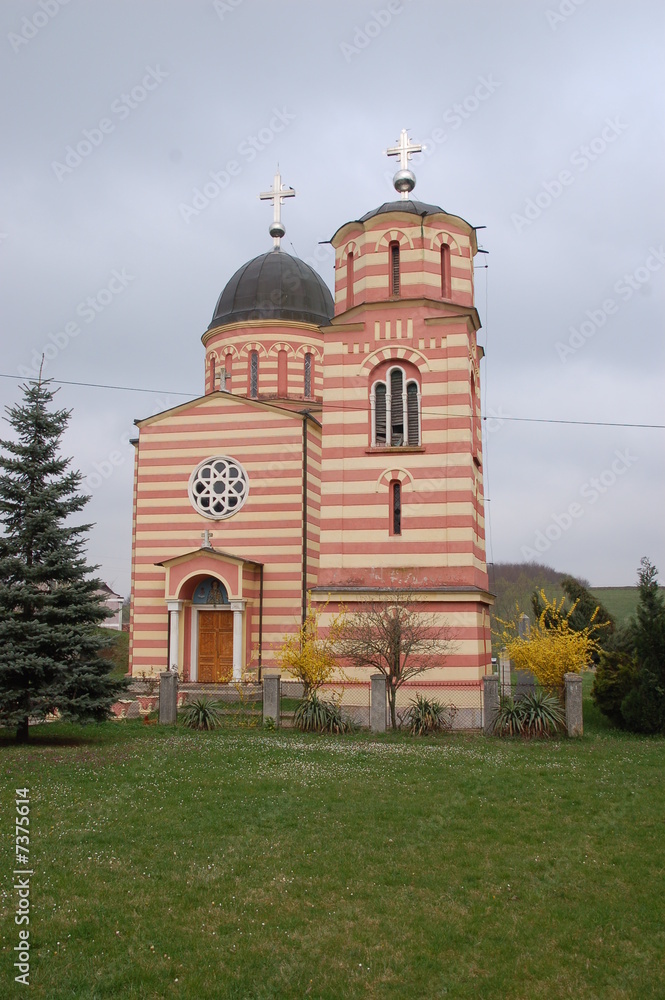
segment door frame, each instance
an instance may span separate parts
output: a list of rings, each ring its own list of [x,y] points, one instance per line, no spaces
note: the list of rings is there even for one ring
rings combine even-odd
[[[221,605],[191,604],[191,611],[190,682],[198,683],[198,644],[199,628],[198,615],[199,611],[233,611],[233,668],[232,681],[241,680],[244,658],[243,654],[244,644],[244,631],[245,617],[244,613],[247,601],[243,600],[232,600],[229,604]]]

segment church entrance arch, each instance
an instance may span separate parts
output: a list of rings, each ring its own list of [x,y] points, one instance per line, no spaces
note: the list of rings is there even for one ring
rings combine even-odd
[[[216,577],[208,576],[196,578],[191,600],[191,631],[190,680],[200,683],[215,683],[222,684],[240,680],[242,673],[245,600],[230,600],[226,584]]]

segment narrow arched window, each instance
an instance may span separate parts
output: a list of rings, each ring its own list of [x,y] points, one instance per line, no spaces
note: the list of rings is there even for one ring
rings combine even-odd
[[[278,351],[277,362],[277,393],[279,397],[286,397],[288,394],[288,373],[287,366],[288,362],[286,350],[282,349]]]
[[[222,379],[223,384],[220,384],[220,389],[223,389],[227,391],[231,391],[231,381],[232,375],[233,355],[229,352],[225,355],[224,364],[224,369]]]
[[[348,310],[354,306],[354,257],[352,252],[347,253],[347,275],[346,292],[347,300],[346,305]]]
[[[394,535],[401,535],[401,515],[402,511],[401,494],[401,483],[397,480],[392,480],[390,486],[390,532]]]
[[[390,423],[391,429],[390,442],[391,446],[398,446],[403,444],[405,439],[404,434],[404,401],[403,397],[404,385],[403,373],[401,369],[393,369],[390,374]]]
[[[258,352],[254,350],[250,354],[249,379],[249,396],[252,398],[258,398],[258,375],[259,363]]]
[[[374,392],[374,423],[375,431],[373,444],[386,446],[386,429],[387,425],[386,402],[386,386],[384,382],[375,383]]]
[[[451,298],[451,282],[450,259],[450,246],[445,243],[441,245],[441,294],[443,298]]]
[[[390,294],[393,296],[400,296],[400,248],[398,242],[390,242],[389,247],[390,286]]]
[[[214,392],[216,388],[216,360],[214,354],[210,358],[210,391]]]
[[[407,441],[408,445],[418,446],[420,442],[420,427],[419,396],[418,385],[414,380],[407,383]]]
[[[306,398],[310,398],[312,395],[312,353],[306,353],[304,360],[304,394]]]

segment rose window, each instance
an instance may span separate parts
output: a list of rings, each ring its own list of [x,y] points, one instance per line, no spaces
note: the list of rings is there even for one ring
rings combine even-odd
[[[189,483],[189,495],[191,503],[201,515],[214,519],[220,519],[228,517],[240,510],[247,498],[249,490],[249,482],[247,474],[243,467],[233,459],[221,455],[201,463],[191,475]]]

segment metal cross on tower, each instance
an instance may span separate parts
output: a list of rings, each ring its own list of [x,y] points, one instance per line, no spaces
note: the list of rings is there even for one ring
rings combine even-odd
[[[415,186],[416,182],[415,174],[408,167],[408,161],[412,154],[423,151],[426,147],[421,144],[409,143],[407,130],[402,129],[397,145],[384,151],[387,156],[398,156],[400,160],[400,168],[393,177],[393,184],[404,200],[408,199],[411,192]]]
[[[285,228],[281,220],[281,206],[284,198],[290,197],[294,197],[296,193],[294,188],[283,186],[278,166],[277,171],[274,177],[273,188],[269,191],[260,193],[260,199],[272,201],[274,210],[273,221],[269,228],[269,233],[273,237],[275,249],[279,249],[281,237],[285,236]]]

